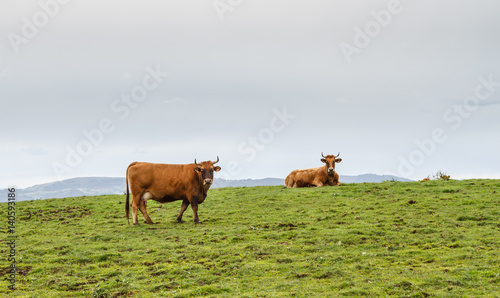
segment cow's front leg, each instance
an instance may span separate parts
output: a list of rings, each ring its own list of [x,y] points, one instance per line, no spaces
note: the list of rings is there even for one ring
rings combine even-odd
[[[188,200],[184,200],[181,206],[180,212],[178,216],[177,217],[177,221],[178,223],[182,223],[183,222],[182,219],[183,214],[185,210],[186,210],[190,203]]]
[[[201,223],[198,216],[198,203],[197,198],[194,198],[191,203],[192,208],[194,217],[194,222],[197,224],[201,224]]]
[[[341,184],[341,182],[339,180],[339,176],[337,172],[335,172],[334,175],[334,182],[333,186],[334,185],[340,186]]]
[[[315,181],[310,185],[313,187],[320,187],[324,186],[323,182],[319,181]]]

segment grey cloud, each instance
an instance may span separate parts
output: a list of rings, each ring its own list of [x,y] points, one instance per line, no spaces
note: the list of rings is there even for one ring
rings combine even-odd
[[[40,158],[28,162],[17,160],[18,171],[28,173],[34,167],[46,169],[45,177],[53,176],[50,161],[64,160],[66,147],[74,147],[85,137],[81,130],[96,129],[102,119],[109,118],[116,127],[72,175],[121,175],[120,165],[138,159],[172,162],[182,162],[204,154],[209,158],[221,153],[221,163],[235,159],[242,167],[240,178],[284,175],[290,168],[315,165],[320,151],[341,151],[346,157],[340,168],[347,174],[361,174],[368,171],[380,174],[398,171],[398,156],[406,157],[417,148],[414,140],[427,138],[435,127],[450,127],[443,119],[443,113],[473,93],[479,76],[500,75],[500,40],[497,36],[499,3],[492,1],[400,1],[405,8],[348,64],[339,47],[342,42],[353,43],[356,27],[362,28],[373,19],[371,12],[386,9],[388,1],[357,2],[353,1],[244,1],[220,21],[211,2],[186,1],[153,2],[115,1],[70,3],[15,54],[7,37],[9,32],[20,32],[23,17],[30,17],[38,8],[36,3],[10,5],[0,4],[0,106],[3,112],[0,122],[2,129],[0,141],[16,140],[17,151]],[[474,139],[478,146],[468,148],[482,160],[463,169],[455,165],[460,154],[452,153],[454,146],[468,145],[469,130],[484,131],[488,123],[496,123],[497,115],[479,108],[482,121],[466,121],[457,131],[447,130],[449,138],[415,170],[413,179],[433,172],[436,160],[465,176],[483,172],[498,173],[490,167],[498,161],[498,155],[492,148],[479,152],[481,138]],[[143,79],[146,67],[158,65],[171,75],[123,119],[111,107],[114,100],[127,93]],[[298,116],[248,163],[238,148],[268,126],[274,110],[285,107]],[[494,110],[499,101],[496,90],[491,98],[479,104]],[[43,148],[51,158],[46,158],[37,148]]]

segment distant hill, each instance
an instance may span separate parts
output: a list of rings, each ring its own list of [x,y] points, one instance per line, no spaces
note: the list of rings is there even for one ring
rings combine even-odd
[[[387,175],[367,174],[363,174],[361,175],[353,176],[341,175],[339,180],[343,183],[377,183],[387,181],[391,181],[393,180],[403,182],[409,182],[414,181],[409,179],[408,179],[391,175]]]
[[[72,197],[101,195],[106,194],[121,194],[125,193],[125,178],[99,177],[82,177],[41,184],[22,189],[16,189],[16,196],[18,201],[43,199]],[[0,190],[0,202],[5,202],[6,192],[8,190]]]
[[[37,185],[22,189],[16,189],[17,201],[33,200],[53,198],[59,198],[100,195],[113,194],[124,194],[126,191],[125,178],[115,177],[81,177]],[[269,186],[280,185],[284,185],[284,179],[280,178],[246,179],[236,180],[216,179],[212,188],[237,187]],[[382,182],[386,180],[395,180],[405,182],[412,181],[404,178],[388,175],[364,174],[363,175],[353,176],[342,175],[340,179],[342,183]],[[0,202],[7,202],[7,188],[0,190]]]
[[[230,180],[223,179],[219,179],[215,178],[213,188],[236,187],[244,187],[263,186],[267,186],[284,185],[284,179],[278,178],[274,178],[252,179]]]

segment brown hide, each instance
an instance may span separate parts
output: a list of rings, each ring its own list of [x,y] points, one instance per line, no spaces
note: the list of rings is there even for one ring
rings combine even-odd
[[[296,187],[319,187],[327,185],[331,186],[338,185],[342,185],[339,181],[339,177],[338,173],[334,169],[335,163],[341,162],[343,159],[337,159],[338,155],[337,156],[331,155],[326,155],[322,160],[325,164],[325,166],[314,168],[298,170],[293,171],[286,177],[285,182],[285,186],[289,188]]]
[[[177,217],[177,221],[181,223],[183,213],[190,204],[193,210],[195,223],[200,223],[197,212],[199,204],[203,202],[207,196],[207,192],[213,181],[213,171],[220,171],[220,167],[212,165],[217,162],[208,161],[198,164],[159,164],[143,162],[135,162],[129,165],[126,176],[127,191],[126,204],[126,217],[129,218],[129,207],[132,207],[133,224],[138,224],[137,209],[141,211],[146,220],[146,223],[153,223],[147,212],[147,201],[150,199],[163,203],[181,200],[182,202],[180,213]],[[132,195],[132,199],[129,206],[129,188]]]

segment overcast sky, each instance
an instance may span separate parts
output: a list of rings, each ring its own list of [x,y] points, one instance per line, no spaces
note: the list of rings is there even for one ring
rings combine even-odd
[[[321,166],[321,152],[340,155],[343,160],[336,169],[340,176],[370,173],[395,175],[417,180],[441,170],[456,178],[500,178],[500,34],[500,2],[488,0],[397,1],[275,0],[77,1],[57,0],[23,1],[8,0],[0,2],[0,188],[15,186],[20,187],[74,177],[91,176],[124,176],[127,165],[134,161],[181,163],[220,158],[221,171],[216,177],[239,179],[245,178],[284,177],[293,169]]]

